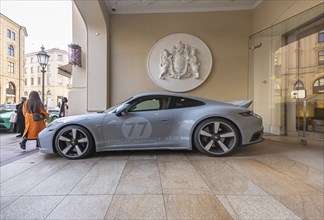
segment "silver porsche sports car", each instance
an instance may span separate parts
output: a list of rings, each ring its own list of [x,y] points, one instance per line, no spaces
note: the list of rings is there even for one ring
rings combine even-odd
[[[212,156],[221,156],[230,153],[238,146],[256,143],[261,141],[263,132],[262,118],[247,108],[253,102],[248,100],[225,103],[187,95],[170,93],[147,93],[134,96],[127,100],[103,112],[60,118],[52,122],[39,134],[40,152],[45,153],[57,153],[69,159],[79,159],[89,156],[92,152],[130,150],[152,150],[157,149],[190,150],[195,147],[202,153]]]

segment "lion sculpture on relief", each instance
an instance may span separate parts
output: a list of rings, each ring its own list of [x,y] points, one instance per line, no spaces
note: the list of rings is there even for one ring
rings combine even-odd
[[[179,41],[176,45],[172,46],[170,51],[166,50],[162,50],[160,63],[161,67],[160,79],[164,80],[168,77],[176,79],[180,79],[189,77],[193,76],[195,79],[199,79],[199,67],[200,63],[197,57],[197,50],[190,46]]]

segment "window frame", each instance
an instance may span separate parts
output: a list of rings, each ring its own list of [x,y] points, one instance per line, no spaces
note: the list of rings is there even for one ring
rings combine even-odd
[[[320,50],[319,52],[318,50],[318,65],[324,65],[324,50]]]
[[[9,29],[7,29],[7,37],[10,38],[11,38],[11,30]]]
[[[318,32],[318,41],[319,43],[324,42],[324,30],[322,30]]]
[[[304,84],[301,80],[297,80],[294,85],[294,90],[305,90]]]
[[[127,111],[130,112],[140,112],[153,111],[157,111],[161,110],[168,109],[168,100],[171,99],[167,96],[144,96],[146,97],[141,97],[137,99],[131,101],[129,110]],[[158,101],[159,103],[159,104],[158,108],[154,108],[140,109],[138,111],[138,107],[135,106],[141,105],[140,104],[151,100]],[[167,104],[163,104],[162,98],[163,99],[167,102]],[[164,105],[166,106],[163,106]]]
[[[317,78],[313,83],[313,94],[323,94],[324,92],[324,77],[319,77],[321,78]]]
[[[8,46],[8,51],[7,51],[9,56],[15,57],[14,56],[14,47],[11,45]]]
[[[11,31],[11,39],[14,40],[15,40],[15,32]]]
[[[14,63],[9,61],[8,62],[8,73],[14,73]]]
[[[63,61],[64,59],[63,55],[59,54],[57,56],[57,61]]]

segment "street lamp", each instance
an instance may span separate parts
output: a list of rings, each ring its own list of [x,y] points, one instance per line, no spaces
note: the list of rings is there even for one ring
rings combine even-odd
[[[45,78],[45,71],[46,73],[45,69],[48,63],[49,59],[50,56],[43,50],[45,49],[43,45],[42,45],[41,49],[43,49],[35,55],[37,55],[38,62],[40,65],[42,69],[41,71],[42,73],[42,100],[43,104],[45,104],[44,101],[44,94]]]

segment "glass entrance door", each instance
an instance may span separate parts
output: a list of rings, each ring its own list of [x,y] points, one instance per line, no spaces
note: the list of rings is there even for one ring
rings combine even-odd
[[[320,143],[324,141],[324,24],[322,5],[321,5],[271,27],[261,32],[250,37],[250,70],[250,95],[254,102],[253,109],[263,117],[265,131],[266,135],[272,136],[284,137],[289,141],[306,143],[316,141]]]
[[[287,122],[294,131],[292,126],[295,124],[296,130],[302,143],[306,144],[307,141],[323,139],[324,127],[324,119],[323,115],[324,105],[323,101],[324,89],[324,66],[322,60],[321,54],[324,50],[324,43],[322,34],[324,34],[323,19],[320,19],[290,34],[285,37],[285,45],[280,49],[287,54],[285,61],[287,65],[287,70],[285,76],[286,85],[291,97],[287,97],[285,104],[291,106],[287,113],[296,112],[296,115],[292,115]],[[297,108],[295,111],[290,108]],[[294,51],[296,52],[293,54],[289,54]]]

